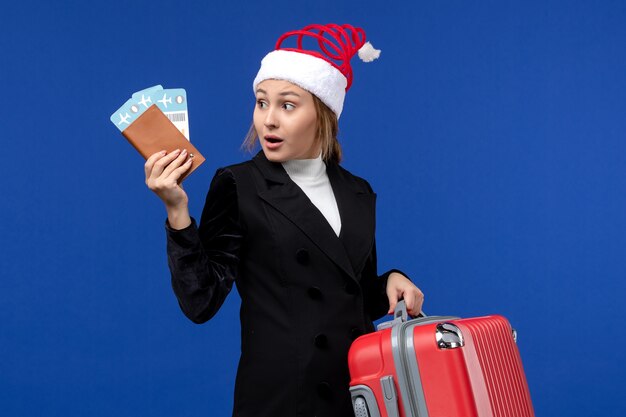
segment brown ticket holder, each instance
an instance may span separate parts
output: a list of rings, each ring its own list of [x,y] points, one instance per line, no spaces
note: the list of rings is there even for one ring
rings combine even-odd
[[[150,155],[165,149],[168,153],[177,149],[181,150],[186,149],[189,155],[193,155],[192,164],[190,168],[179,178],[178,183],[181,183],[186,177],[203,163],[205,159],[202,155],[186,138],[154,103],[130,125],[122,131],[122,134],[139,153],[147,160]]]

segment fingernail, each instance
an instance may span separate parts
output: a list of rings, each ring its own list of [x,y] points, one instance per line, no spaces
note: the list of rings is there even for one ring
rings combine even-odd
[[[161,149],[160,154],[166,154],[167,151],[166,150],[162,150]]]
[[[181,153],[181,155],[185,155],[187,152],[187,151],[185,148]]]

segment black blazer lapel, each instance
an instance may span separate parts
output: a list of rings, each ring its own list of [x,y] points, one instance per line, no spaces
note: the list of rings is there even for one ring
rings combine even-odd
[[[375,234],[375,212],[376,194],[365,188],[364,184],[357,184],[354,177],[335,163],[329,162],[327,166],[327,172],[338,206],[342,223],[340,237],[350,260],[353,269],[358,275],[371,252],[373,246]]]
[[[259,196],[291,221],[306,235],[334,262],[351,277],[355,278],[353,264],[347,254],[345,247],[323,215],[313,204],[299,186],[292,181],[280,163],[271,162],[266,159],[261,150],[252,160],[264,176],[268,185],[267,189],[259,191]],[[342,231],[343,229],[343,214],[340,206],[340,214],[342,218]]]

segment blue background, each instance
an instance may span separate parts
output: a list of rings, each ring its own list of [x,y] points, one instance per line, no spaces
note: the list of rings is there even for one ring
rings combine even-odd
[[[188,2],[155,0],[132,2],[3,2],[0,28],[2,144],[0,294],[0,414],[7,416],[230,416],[239,343],[238,296],[234,292],[214,319],[199,327],[182,316],[171,288],[165,253],[164,206],[144,184],[143,160],[110,123],[109,116],[136,91],[160,83],[166,88],[185,87],[189,96],[191,140],[208,159],[185,183],[193,216],[199,218],[208,184],[216,168],[249,158],[238,148],[251,122],[254,103],[251,85],[261,60],[282,33],[313,23],[348,23],[362,27],[382,56],[371,64],[352,59],[355,77],[340,120],[340,137],[345,153],[344,166],[369,180],[378,194],[377,233],[380,270],[396,267],[406,270],[426,295],[424,310],[431,315],[473,316],[498,313],[506,316],[519,333],[518,342],[537,416],[620,416],[626,413],[624,344],[626,231],[625,141],[626,121],[626,3],[621,1],[533,1],[289,2]]]

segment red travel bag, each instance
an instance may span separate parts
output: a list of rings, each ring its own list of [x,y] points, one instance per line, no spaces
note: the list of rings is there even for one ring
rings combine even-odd
[[[516,341],[516,333],[504,316],[496,315],[464,319],[448,316],[429,316],[407,320],[406,308],[402,300],[396,309],[395,318],[378,326],[378,331],[359,337],[351,346],[348,358],[351,378],[350,389],[356,417],[534,417],[530,395]]]

